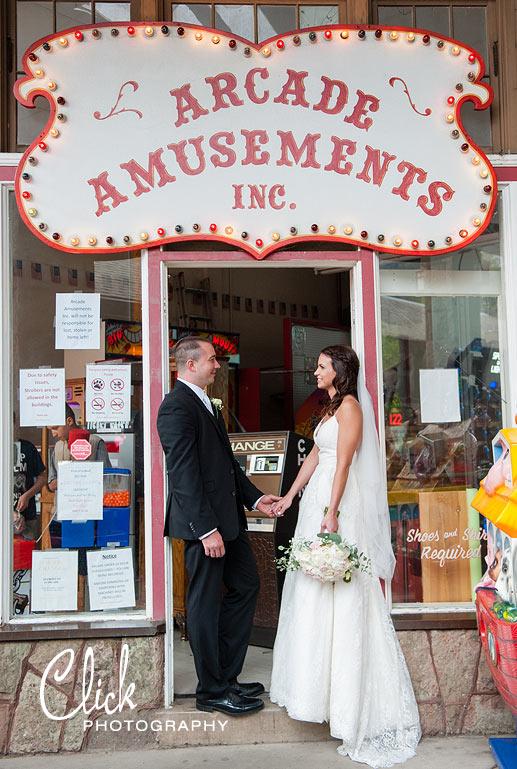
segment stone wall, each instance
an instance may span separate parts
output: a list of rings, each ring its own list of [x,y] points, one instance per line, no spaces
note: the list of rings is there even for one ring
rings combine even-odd
[[[398,636],[410,673],[419,707],[423,735],[485,734],[513,733],[515,729],[515,719],[497,691],[490,673],[477,630],[433,630],[429,631],[398,631]]]
[[[94,710],[89,717],[81,710],[65,721],[53,720],[43,713],[40,701],[40,685],[46,667],[56,654],[66,649],[74,650],[74,662],[70,665],[70,655],[63,657],[58,667],[63,674],[69,665],[69,671],[59,681],[49,678],[45,687],[45,703],[50,713],[59,716],[77,709],[83,699],[83,665],[88,647],[92,647],[95,670],[94,684],[87,701],[87,708],[94,706],[99,677],[101,681],[97,702],[102,706],[108,691],[117,696],[109,702],[113,713],[118,700],[122,648],[126,643],[129,651],[127,670],[121,687],[122,697],[130,682],[135,684],[132,700],[137,708],[112,715],[116,719],[143,717],[149,721],[155,716],[175,713],[163,710],[163,681],[164,671],[163,636],[133,638],[41,641],[30,643],[0,643],[0,753],[20,754],[38,752],[78,751],[98,747],[100,739],[105,749],[117,749],[159,746],[160,740],[151,734],[108,732],[104,737],[92,728],[84,730],[84,719],[106,718],[105,710]],[[400,631],[398,635],[408,665],[420,710],[422,728],[424,735],[514,733],[515,720],[495,689],[476,630],[438,630],[433,631]],[[264,733],[260,741],[278,741]],[[184,707],[184,701],[179,700],[174,709]],[[301,730],[300,739],[308,739]]]
[[[74,711],[83,700],[83,664],[88,646],[93,649],[94,669],[93,685],[86,707],[91,708],[95,703],[99,679],[101,679],[99,703],[103,704],[108,693],[115,692],[117,700],[110,699],[109,704],[113,710],[118,700],[122,646],[128,644],[129,654],[122,694],[130,683],[135,683],[133,700],[141,711],[163,706],[163,677],[164,673],[163,636],[108,639],[41,641],[30,643],[0,643],[0,753],[16,753],[78,751],[87,746],[88,730],[84,731],[84,720],[90,718],[94,720],[99,711],[87,716],[82,709],[72,718],[62,721],[51,719],[43,713],[40,701],[40,685],[45,669],[55,655],[66,649],[72,649],[74,653],[73,665],[69,654],[63,657],[55,668],[63,672],[69,667],[69,673],[57,682],[53,676],[48,678],[45,687],[45,702],[49,712],[57,716]],[[90,679],[87,674],[86,689]]]

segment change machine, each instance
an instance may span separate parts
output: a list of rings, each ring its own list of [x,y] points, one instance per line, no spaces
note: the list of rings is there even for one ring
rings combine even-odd
[[[283,517],[269,518],[258,511],[247,512],[249,534],[261,581],[261,586],[256,608],[251,639],[252,644],[272,648],[275,636],[284,575],[276,569],[275,558],[281,555],[278,545],[287,545],[294,533],[298,514],[299,496]],[[311,439],[290,431],[230,434],[229,437],[235,457],[252,482],[263,492],[282,496],[287,492],[296,476],[301,465],[313,446]]]

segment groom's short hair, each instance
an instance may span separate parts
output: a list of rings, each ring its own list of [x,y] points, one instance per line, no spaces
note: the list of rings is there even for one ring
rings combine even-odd
[[[200,357],[202,344],[211,344],[210,340],[191,335],[181,338],[174,346],[172,352],[178,370],[183,370],[186,368],[188,360],[193,360],[198,361]]]

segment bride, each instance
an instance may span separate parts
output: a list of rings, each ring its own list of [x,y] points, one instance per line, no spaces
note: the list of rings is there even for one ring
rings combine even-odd
[[[401,763],[413,756],[421,734],[418,711],[409,675],[378,578],[391,579],[395,563],[390,540],[388,509],[372,405],[353,349],[344,345],[326,347],[321,353],[315,374],[319,388],[327,391],[329,399],[315,432],[315,444],[302,466],[289,492],[273,506],[273,512],[281,516],[307,483],[300,506],[295,538],[314,540],[319,531],[337,532],[371,559],[371,572],[353,571],[351,582],[321,582],[299,571],[289,571],[286,576],[274,650],[270,700],[284,707],[292,718],[312,722],[329,721],[331,735],[343,741],[338,752],[377,769]]]

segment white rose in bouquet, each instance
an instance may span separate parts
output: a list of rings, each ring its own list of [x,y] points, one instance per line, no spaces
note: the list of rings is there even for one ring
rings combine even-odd
[[[300,569],[307,575],[322,581],[334,582],[341,579],[346,582],[350,581],[353,568],[370,572],[370,562],[363,554],[359,554],[357,547],[344,542],[338,534],[320,533],[316,541],[300,540],[292,540],[288,548],[280,547],[287,554],[277,560],[277,567],[281,570],[295,570]]]

